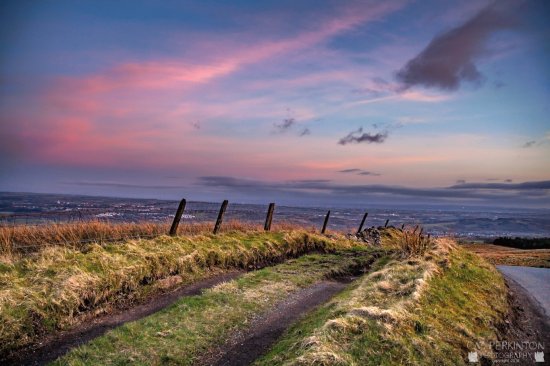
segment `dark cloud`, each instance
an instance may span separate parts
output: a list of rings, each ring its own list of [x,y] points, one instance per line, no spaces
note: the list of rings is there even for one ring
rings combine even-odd
[[[358,175],[371,176],[381,176],[381,174],[373,172],[367,171],[361,171],[363,172],[359,172]]]
[[[462,179],[458,179],[457,181],[456,179],[456,184],[465,184],[466,182],[466,180]]]
[[[346,169],[338,171],[340,173],[357,173],[358,175],[373,176],[380,176],[381,174],[373,172],[367,171],[361,170],[363,169],[353,168],[349,168],[351,169]]]
[[[311,132],[309,128],[304,128],[300,134],[299,135],[300,137],[304,136],[312,134],[311,133]]]
[[[284,119],[279,123],[274,123],[274,127],[280,132],[283,132],[291,128],[296,122],[295,118],[290,117]]]
[[[500,181],[509,183],[514,181],[511,179],[505,179],[493,178],[489,178],[485,180],[488,181]]]
[[[449,90],[456,90],[463,81],[478,83],[482,82],[483,77],[474,63],[488,53],[485,46],[490,36],[496,32],[515,28],[518,24],[517,13],[519,2],[515,1],[501,0],[492,3],[462,25],[435,37],[422,52],[408,62],[402,69],[398,71],[396,77],[403,85],[404,89],[414,86],[432,87]]]
[[[200,122],[196,121],[197,122],[192,122],[192,127],[197,130],[198,130],[202,127],[201,126]]]
[[[537,141],[533,140],[529,141],[526,142],[526,143],[522,145],[523,148],[527,148],[531,147],[535,145]]]
[[[449,187],[451,189],[482,189],[505,190],[545,190],[550,189],[550,181],[540,181],[526,182],[514,184],[508,183],[512,180],[506,180],[507,183],[468,183],[456,185]]]
[[[363,128],[362,127],[357,130],[351,132],[346,136],[339,140],[338,144],[345,145],[351,143],[383,143],[388,136],[388,131],[384,131],[376,133],[363,132]]]
[[[342,173],[349,173],[360,172],[363,170],[356,168],[352,168],[348,169],[340,170],[337,172]]]
[[[374,185],[347,185],[335,184],[328,180],[303,180],[280,182],[268,182],[220,176],[199,177],[199,184],[203,186],[217,187],[249,194],[256,193],[270,193],[293,192],[301,197],[313,196],[319,199],[323,198],[342,199],[351,197],[355,200],[370,197],[392,197],[396,196],[407,197],[421,197],[448,200],[508,200],[514,197],[524,197],[529,196],[549,198],[546,190],[550,189],[550,181],[528,182],[517,184],[493,183],[467,183],[450,187],[434,188],[413,188],[398,186]]]

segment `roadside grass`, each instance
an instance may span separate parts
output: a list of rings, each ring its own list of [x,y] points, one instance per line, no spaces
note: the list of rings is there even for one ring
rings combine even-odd
[[[362,248],[340,251],[333,254],[311,254],[271,267],[248,273],[235,280],[224,283],[205,291],[202,295],[182,298],[170,307],[141,320],[126,324],[87,344],[75,349],[52,364],[57,365],[120,365],[124,364],[147,365],[173,364],[184,365],[195,365],[214,347],[222,343],[232,334],[246,328],[252,319],[299,290],[332,277],[355,272],[358,267],[365,268],[385,252],[375,249]]]
[[[63,246],[44,247],[40,252],[0,264],[0,355],[36,341],[46,334],[63,329],[69,329],[77,323],[121,305],[130,305],[170,285],[183,285],[232,269],[252,269],[275,263],[313,251],[326,252],[349,248],[356,244],[340,235],[327,237],[302,231],[254,232],[231,231],[216,235],[202,234],[175,237],[163,236],[150,240],[138,240],[100,245],[92,244],[76,249]]]
[[[462,247],[481,256],[494,265],[501,265],[524,266],[535,267],[550,268],[550,249],[520,249],[490,244],[485,244],[469,243],[467,244],[461,244]]]
[[[505,282],[495,269],[481,258],[458,247],[447,239],[438,239],[436,248],[429,250],[422,256],[412,257],[407,260],[392,260],[379,270],[366,275],[348,290],[340,294],[289,329],[268,354],[256,361],[255,365],[394,365],[398,364],[447,365],[465,365],[467,351],[477,351],[479,355],[490,359],[492,350],[489,341],[497,339],[498,328],[508,311]]]

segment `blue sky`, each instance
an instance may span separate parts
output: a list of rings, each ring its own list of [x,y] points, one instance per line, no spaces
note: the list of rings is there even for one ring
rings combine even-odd
[[[530,207],[550,207],[549,185],[550,129],[550,68],[550,6],[543,1],[234,1],[114,1],[4,1],[1,13],[0,100],[0,190],[123,196],[217,200],[227,198],[243,202],[266,202],[274,200],[288,204],[427,204]]]

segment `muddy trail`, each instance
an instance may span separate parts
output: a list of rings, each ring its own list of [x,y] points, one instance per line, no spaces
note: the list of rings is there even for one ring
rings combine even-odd
[[[113,313],[106,314],[93,319],[89,322],[81,324],[70,330],[46,337],[40,344],[21,349],[7,358],[0,360],[2,365],[44,365],[62,356],[72,349],[86,343],[110,330],[132,321],[138,320],[168,307],[182,297],[198,295],[204,290],[234,279],[244,273],[244,271],[231,271],[202,280],[153,297],[138,305],[127,309],[120,309]]]
[[[227,282],[245,273],[269,267],[306,254],[324,253],[320,251],[314,250],[307,253],[295,253],[291,255],[282,255],[274,258],[261,260],[244,268],[237,269],[204,279],[191,284],[176,288],[164,293],[157,293],[138,304],[121,305],[119,309],[93,318],[87,322],[81,323],[71,329],[50,334],[44,336],[41,342],[32,344],[15,350],[7,354],[0,354],[0,365],[45,365],[69,352],[70,350],[88,342],[102,335],[108,331],[129,322],[141,319],[167,307],[182,297],[198,295],[204,290],[211,288],[223,282]]]
[[[277,341],[284,331],[306,314],[329,300],[335,295],[345,289],[350,280],[342,281],[325,281],[301,290],[279,303],[276,307],[252,320],[250,326],[244,331],[233,334],[228,341],[212,350],[206,357],[199,361],[198,365],[236,366],[249,365],[268,351],[273,344]]]
[[[245,269],[235,270],[210,277],[185,286],[178,287],[168,292],[158,293],[138,304],[130,304],[108,313],[95,317],[68,330],[45,336],[40,343],[27,346],[19,349],[6,356],[0,357],[0,365],[45,365],[64,355],[73,349],[90,341],[123,324],[144,318],[164,309],[183,297],[199,295],[205,290],[234,279],[243,274],[284,262],[280,257],[275,260],[258,263]],[[369,262],[350,267],[345,273],[335,273],[330,275],[323,281],[301,290],[282,301],[267,313],[259,315],[251,320],[251,326],[241,333],[231,335],[228,341],[216,347],[203,358],[205,365],[248,365],[267,351],[290,325],[294,323],[302,316],[322,304],[341,291],[351,282],[368,271],[380,255],[373,255]],[[246,355],[242,354],[241,350],[246,350]]]

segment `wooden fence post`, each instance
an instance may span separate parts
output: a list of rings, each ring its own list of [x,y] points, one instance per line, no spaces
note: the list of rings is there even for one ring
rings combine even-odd
[[[416,230],[417,231],[419,227],[420,226],[416,225],[413,231],[413,234],[416,234]]]
[[[405,225],[406,224],[402,223],[401,228],[402,232],[404,229]]]
[[[363,217],[357,232],[358,235],[362,230],[364,224],[368,215],[368,211],[367,213],[366,211]]]
[[[384,227],[387,227],[390,220],[388,218],[385,223]]]
[[[228,200],[224,200],[222,203],[213,232],[215,234],[217,234],[219,231],[222,223],[223,217],[224,214],[228,205]]]
[[[419,236],[422,236],[423,232],[424,229],[422,227],[419,234]]]
[[[172,223],[169,234],[171,236],[176,236],[177,234],[177,230],[183,213],[186,205],[186,199],[182,199],[180,202],[177,210]]]
[[[325,218],[322,229],[321,234],[324,234],[325,233],[328,222],[330,216],[330,212],[332,211],[329,210],[326,215]]]
[[[272,220],[275,206],[275,203],[270,203],[268,209],[266,218],[264,226],[264,230],[266,231],[270,231],[271,227]]]

